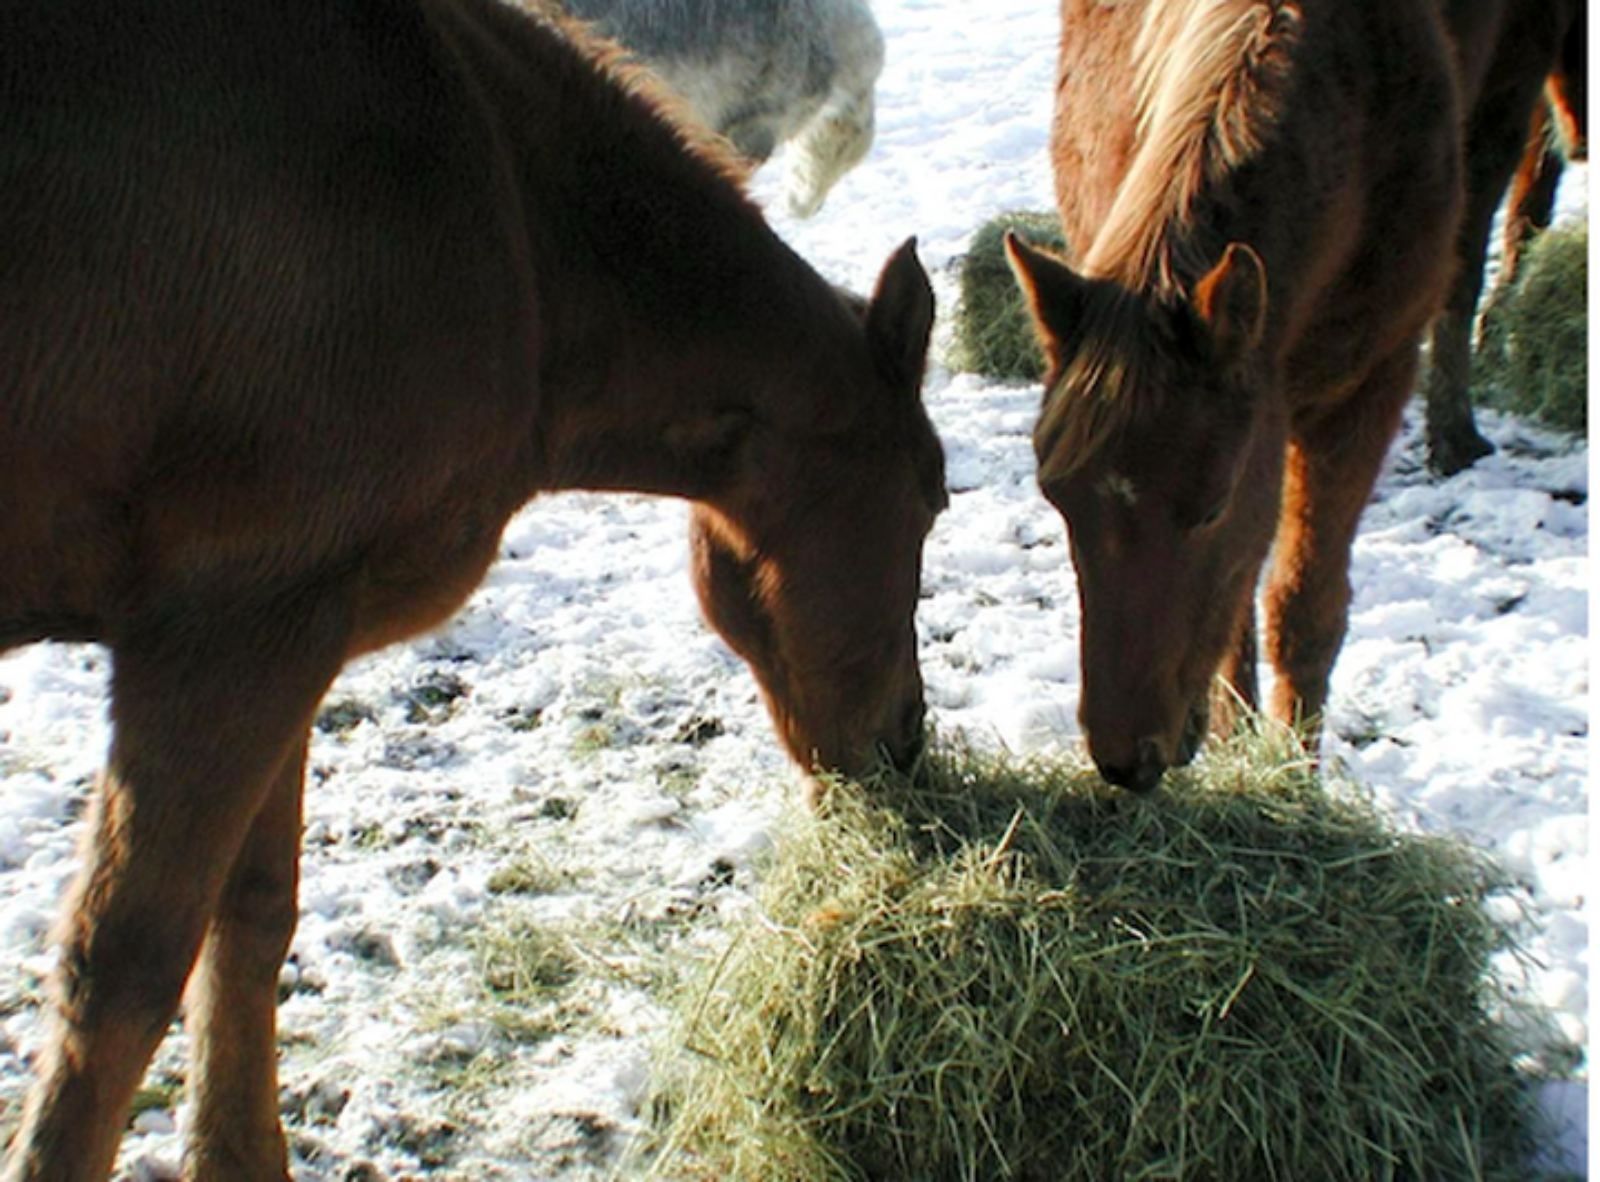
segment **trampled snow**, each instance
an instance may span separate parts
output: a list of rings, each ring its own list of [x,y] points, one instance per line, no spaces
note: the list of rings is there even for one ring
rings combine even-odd
[[[481,931],[507,918],[557,930],[577,920],[704,941],[745,900],[772,822],[798,790],[742,664],[699,620],[687,576],[685,507],[644,497],[569,494],[532,503],[506,530],[500,562],[460,616],[437,634],[360,661],[335,684],[311,749],[301,922],[284,978],[282,1079],[299,1180],[605,1178],[641,1118],[650,1044],[664,1017],[641,984],[644,960],[608,959],[544,1037],[519,1041],[483,1016]],[[1425,474],[1415,409],[1388,464],[1356,545],[1350,633],[1334,679],[1325,752],[1408,826],[1459,833],[1495,852],[1524,884],[1537,918],[1525,988],[1554,1009],[1569,1038],[1588,1041],[1588,449],[1509,418],[1483,416],[1498,453],[1450,481]],[[946,314],[970,234],[995,212],[1051,206],[1047,135],[1053,97],[1055,6],[1014,0],[881,0],[874,6],[888,43],[874,151],[808,223],[783,213],[781,155],[753,184],[780,232],[828,278],[866,291],[892,248],[914,233]],[[1040,390],[951,374],[935,361],[924,395],[947,448],[952,502],[928,543],[919,626],[928,696],[938,727],[1029,751],[1078,743],[1077,606],[1061,520],[1036,491],[1029,437]],[[74,863],[80,820],[106,742],[105,653],[89,647],[37,646],[0,659],[0,1122],[12,1124],[38,1042],[50,922]],[[174,1178],[183,1116],[157,1093],[127,1139],[121,1168],[132,1179]],[[1546,1092],[1549,1110],[1567,1123],[1550,1156],[1583,1172],[1587,1064]],[[153,1086],[181,1079],[182,1035],[175,1031],[150,1074]],[[495,884],[510,866],[541,876],[541,890],[518,894]],[[1587,216],[1581,169],[1562,190],[1566,216]]]

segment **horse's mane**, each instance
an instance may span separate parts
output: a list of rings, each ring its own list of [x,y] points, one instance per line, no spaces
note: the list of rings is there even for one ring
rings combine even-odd
[[[1040,476],[1056,480],[1072,473],[1145,409],[1138,394],[1160,387],[1167,352],[1148,316],[1146,301],[1175,306],[1184,300],[1187,286],[1216,262],[1221,243],[1208,241],[1194,216],[1200,196],[1260,151],[1282,114],[1292,49],[1301,22],[1298,0],[1148,0],[1132,49],[1137,147],[1106,219],[1080,266],[1087,277],[1112,280],[1121,292],[1092,302],[1077,332],[1077,346],[1047,396],[1036,438],[1045,442]]]
[[[1185,258],[1196,199],[1207,186],[1220,181],[1259,151],[1281,114],[1291,49],[1301,18],[1296,0],[1149,0],[1132,50],[1138,145],[1105,222],[1085,257],[1086,273],[1116,279],[1134,290],[1153,288],[1176,295],[1180,270],[1201,270],[1213,260]]]
[[[744,192],[752,167],[734,149],[730,142],[702,123],[688,102],[637,59],[632,50],[602,33],[589,22],[568,12],[560,0],[506,0],[510,5],[548,27],[572,44],[597,70],[651,108],[668,125],[683,146]]]

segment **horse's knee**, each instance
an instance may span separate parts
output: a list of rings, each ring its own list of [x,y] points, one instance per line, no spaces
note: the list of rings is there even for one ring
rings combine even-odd
[[[97,922],[80,911],[69,917],[57,974],[57,1007],[70,1029],[92,1031],[118,1022],[133,1022],[151,1032],[163,1031],[178,1009],[199,943],[199,924],[174,924],[158,917],[133,917],[118,923]]]
[[[274,980],[291,943],[298,921],[298,905],[294,880],[280,874],[257,872],[240,875],[229,887],[220,901],[211,929],[211,939],[224,941],[231,969]]]
[[[1279,680],[1273,697],[1273,713],[1283,721],[1297,723],[1308,713],[1320,712],[1326,700],[1329,677],[1347,630],[1351,589],[1347,578],[1327,578],[1292,587],[1268,588],[1268,625],[1266,641],[1268,657]]]

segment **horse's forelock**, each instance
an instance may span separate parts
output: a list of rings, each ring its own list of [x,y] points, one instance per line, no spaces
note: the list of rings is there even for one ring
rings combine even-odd
[[[1071,342],[1063,342],[1064,352],[1046,395],[1035,435],[1040,481],[1064,480],[1085,467],[1133,422],[1147,417],[1166,384],[1168,352],[1156,339],[1158,332],[1142,297],[1130,291],[1092,301]]]

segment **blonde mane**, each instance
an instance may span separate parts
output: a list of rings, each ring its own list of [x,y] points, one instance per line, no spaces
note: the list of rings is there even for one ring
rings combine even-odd
[[[1078,327],[1078,343],[1047,395],[1037,432],[1043,480],[1064,479],[1083,466],[1131,422],[1153,410],[1150,393],[1165,385],[1168,348],[1153,337],[1148,302],[1176,305],[1188,296],[1187,285],[1215,264],[1224,243],[1209,240],[1196,213],[1199,200],[1262,150],[1284,110],[1292,52],[1302,22],[1297,0],[1147,0],[1130,54],[1136,106],[1135,151],[1107,218],[1078,268],[1087,277],[1112,281],[1118,295],[1097,300]]]
[[[1137,115],[1136,150],[1105,223],[1085,257],[1085,273],[1115,279],[1129,287],[1177,294],[1176,272],[1185,261],[1200,269],[1207,261],[1183,259],[1197,196],[1257,154],[1280,117],[1293,42],[1302,18],[1295,0],[1148,0],[1131,58]]]

